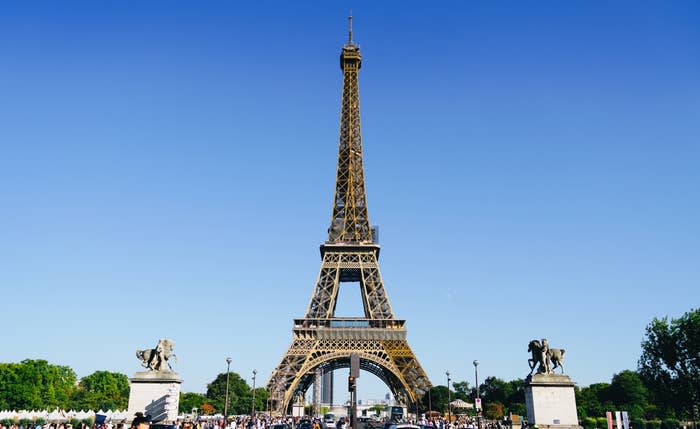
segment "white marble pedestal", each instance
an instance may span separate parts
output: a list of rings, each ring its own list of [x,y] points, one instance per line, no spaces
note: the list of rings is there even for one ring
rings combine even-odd
[[[136,412],[140,412],[150,416],[153,423],[173,423],[177,420],[179,401],[180,386],[182,382],[177,373],[162,371],[147,371],[143,372],[138,372],[130,380],[130,391],[128,407],[128,421],[132,420]]]
[[[559,374],[536,374],[526,377],[525,382],[525,397],[528,423],[542,429],[558,429],[579,428],[574,389],[575,384],[567,375]]]

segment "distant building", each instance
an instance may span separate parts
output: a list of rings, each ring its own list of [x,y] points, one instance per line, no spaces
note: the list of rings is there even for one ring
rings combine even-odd
[[[324,405],[333,406],[333,393],[334,383],[333,374],[332,370],[327,372],[323,373],[321,380],[321,403]]]

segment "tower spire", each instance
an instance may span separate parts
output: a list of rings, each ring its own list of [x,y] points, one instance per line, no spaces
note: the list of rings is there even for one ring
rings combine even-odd
[[[353,44],[353,39],[352,34],[353,30],[352,29],[352,19],[353,19],[352,15],[352,11],[350,11],[349,18],[349,35],[348,42],[349,44]]]
[[[340,132],[336,186],[328,243],[371,243],[373,239],[367,210],[364,177],[360,120],[358,75],[361,64],[361,56],[359,47],[352,42],[352,14],[349,18],[349,42],[343,46],[340,58],[340,63],[343,74],[343,83],[341,109]]]

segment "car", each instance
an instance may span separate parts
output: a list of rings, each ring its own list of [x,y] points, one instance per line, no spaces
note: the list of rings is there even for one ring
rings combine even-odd
[[[323,423],[325,428],[328,429],[334,429],[336,428],[335,419],[335,415],[331,413],[326,413],[323,418]]]
[[[311,429],[311,422],[308,420],[303,420],[295,427],[298,429]]]
[[[374,419],[369,418],[364,424],[365,429],[377,429],[382,427],[383,423],[375,419]]]

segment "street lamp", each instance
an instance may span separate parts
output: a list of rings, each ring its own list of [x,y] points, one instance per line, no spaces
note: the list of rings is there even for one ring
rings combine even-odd
[[[481,406],[479,389],[478,376],[478,364],[479,364],[478,360],[474,360],[473,363],[475,371],[475,375],[476,395],[477,401]],[[477,424],[479,428],[481,427],[480,423],[481,421],[480,417],[481,413],[481,407],[477,412]]]
[[[271,413],[272,411],[272,393],[275,382],[276,381],[274,377],[272,377],[270,381],[270,389],[267,403],[268,405],[268,414],[271,419],[272,417]]]
[[[418,392],[417,390],[418,388],[416,384],[414,384],[413,387],[414,387],[415,401],[415,408],[416,416],[415,420],[416,424],[418,424],[419,414],[419,409],[418,396]]]
[[[429,408],[429,418],[432,419],[432,404],[431,395],[432,387],[429,387],[428,390]]]
[[[226,357],[227,367],[226,388],[225,404],[224,413],[224,419],[226,420],[228,416],[229,398],[229,385],[230,369],[230,365],[232,361],[231,357]]]
[[[252,376],[253,382],[252,400],[251,413],[251,422],[254,418],[255,408],[255,395],[256,377],[257,371],[255,368],[253,371],[253,378]]]
[[[448,396],[448,420],[451,425],[451,401],[450,384],[451,380],[449,371],[446,371],[447,380]]]

